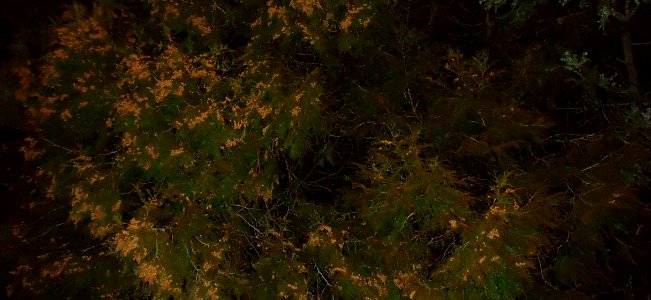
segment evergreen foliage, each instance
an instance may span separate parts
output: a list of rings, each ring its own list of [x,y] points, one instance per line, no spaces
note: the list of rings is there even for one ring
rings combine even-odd
[[[269,0],[217,1],[99,0],[87,5],[72,3],[43,30],[43,49],[31,54],[14,47],[15,60],[4,65],[3,129],[20,125],[20,140],[3,140],[2,155],[21,155],[24,184],[32,192],[12,204],[15,214],[1,225],[2,241],[11,246],[1,259],[11,267],[3,277],[8,297],[273,299],[278,298],[502,299],[554,297],[649,297],[649,197],[651,146],[648,60],[634,61],[630,38],[644,35],[641,15],[650,13],[649,1],[486,1]],[[594,38],[576,44],[573,34]],[[591,23],[566,30],[564,24]]]

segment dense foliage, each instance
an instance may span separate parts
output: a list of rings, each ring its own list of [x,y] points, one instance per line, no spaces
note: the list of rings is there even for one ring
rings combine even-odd
[[[98,0],[88,4],[71,4],[40,31],[37,43],[18,38],[11,48],[12,61],[3,64],[3,130],[16,127],[22,135],[18,144],[5,140],[2,154],[21,153],[22,188],[15,182],[13,213],[1,226],[2,239],[8,246],[1,258],[10,267],[2,277],[9,297],[31,297],[276,298],[430,298],[648,297],[651,202],[651,110],[648,87],[649,45],[635,40],[651,37],[644,30],[651,8],[648,1],[495,1],[257,0],[225,1]]]

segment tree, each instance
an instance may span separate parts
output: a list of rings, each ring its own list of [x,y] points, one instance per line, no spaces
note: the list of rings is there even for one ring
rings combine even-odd
[[[19,297],[59,293],[97,297],[212,298],[390,298],[475,297],[496,298],[612,294],[633,296],[648,293],[645,249],[648,186],[649,128],[645,112],[619,109],[633,97],[622,85],[621,74],[603,74],[613,54],[607,50],[583,55],[581,47],[570,47],[551,32],[550,21],[568,16],[548,1],[514,2],[507,10],[505,1],[466,1],[442,3],[423,1],[134,1],[98,1],[91,6],[73,5],[45,31],[51,33],[46,55],[12,65],[13,93],[2,96],[24,108],[30,131],[19,151],[35,168],[29,176],[44,198],[27,203],[22,211],[31,217],[57,211],[58,225],[14,221],[3,229],[28,250],[56,242],[64,255],[34,251],[33,256],[48,255],[34,263],[28,254],[12,266],[10,292]],[[595,26],[577,29],[588,36],[600,30]],[[514,37],[514,33],[531,33],[541,40]],[[67,244],[71,231],[84,238]],[[44,228],[45,235],[30,234],[30,228]]]

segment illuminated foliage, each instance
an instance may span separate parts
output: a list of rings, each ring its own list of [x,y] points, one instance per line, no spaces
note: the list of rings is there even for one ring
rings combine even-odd
[[[43,55],[7,66],[11,88],[1,96],[24,110],[26,135],[11,149],[29,164],[28,183],[36,191],[19,209],[26,219],[15,218],[3,225],[2,233],[15,243],[10,255],[31,248],[12,263],[6,290],[10,297],[59,296],[186,298],[345,298],[479,298],[502,299],[611,293],[624,297],[648,294],[645,286],[649,207],[649,118],[642,77],[633,79],[631,71],[639,66],[627,58],[626,70],[606,71],[617,54],[608,50],[590,52],[567,43],[568,36],[556,38],[547,24],[594,12],[594,6],[563,2],[462,1],[448,4],[425,1],[183,1],[97,1],[90,7],[73,3],[46,30],[48,39]],[[529,23],[541,41],[511,37]],[[561,9],[575,4],[582,14],[566,16]],[[584,29],[587,35],[601,32],[599,26]],[[47,223],[30,222],[41,216],[49,216]],[[647,8],[643,0],[634,7]]]

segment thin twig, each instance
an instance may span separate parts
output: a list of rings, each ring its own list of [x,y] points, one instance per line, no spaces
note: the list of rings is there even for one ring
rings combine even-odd
[[[554,289],[558,291],[559,290],[558,287],[557,287],[553,285],[548,281],[545,278],[543,272],[542,264],[541,263],[540,256],[537,256],[537,258],[539,265],[541,277],[544,282],[548,285]]]
[[[322,273],[320,270],[320,269],[317,264],[316,264],[313,259],[313,263],[315,267],[316,268],[318,273],[323,279],[327,285],[331,287],[331,285],[327,279]]]
[[[65,150],[71,153],[77,153],[78,151],[73,150],[59,145],[50,140],[46,138],[41,138],[44,140],[49,143],[55,147]]]
[[[239,214],[237,212],[236,214],[237,216],[241,218],[244,222],[259,234],[261,235],[263,234],[258,228],[253,225],[247,220]]]
[[[195,236],[196,239],[202,244],[206,246],[208,246],[210,245],[200,240],[198,236]]]

